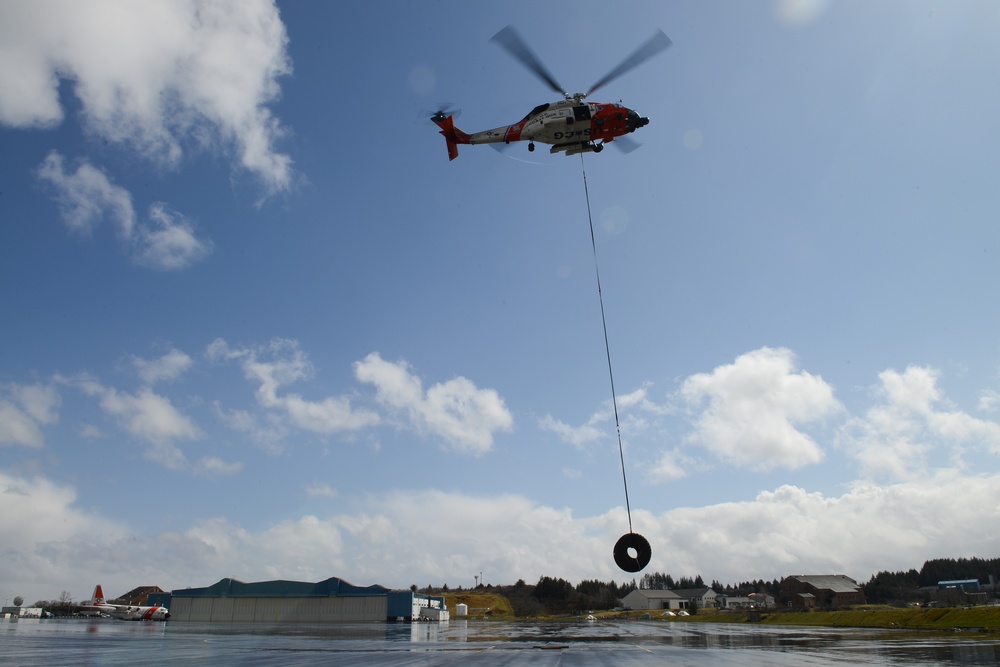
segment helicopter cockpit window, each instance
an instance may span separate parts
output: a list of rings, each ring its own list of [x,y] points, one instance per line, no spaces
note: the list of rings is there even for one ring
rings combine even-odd
[[[537,106],[522,119],[522,123],[540,114],[548,109],[551,103],[545,103]]]

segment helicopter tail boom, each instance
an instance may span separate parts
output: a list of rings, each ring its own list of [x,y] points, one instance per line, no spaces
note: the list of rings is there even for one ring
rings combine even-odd
[[[431,120],[441,128],[440,134],[444,136],[446,140],[449,160],[453,160],[458,157],[458,144],[470,144],[470,135],[455,127],[452,114],[445,116],[442,112],[432,116]]]

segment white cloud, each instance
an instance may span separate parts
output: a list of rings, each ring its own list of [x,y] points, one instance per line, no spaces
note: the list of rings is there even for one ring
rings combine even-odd
[[[275,455],[279,454],[284,450],[283,443],[288,434],[288,429],[275,415],[269,414],[258,416],[244,410],[232,409],[228,410],[223,407],[219,401],[214,401],[213,408],[216,416],[227,428],[247,434],[258,445],[266,451]]]
[[[396,363],[386,362],[375,352],[354,364],[356,378],[360,381],[376,386],[378,401],[389,408],[406,414],[414,428],[443,438],[456,450],[477,455],[490,451],[493,444],[493,433],[498,430],[507,431],[512,427],[513,419],[503,400],[495,390],[477,388],[468,378],[460,377],[433,385],[424,391],[421,380],[410,372],[409,365],[402,361]]]
[[[641,435],[660,425],[662,417],[673,413],[675,409],[669,405],[658,405],[648,397],[650,384],[646,384],[638,389],[616,397],[617,410],[623,431],[631,436]],[[548,415],[538,420],[540,429],[554,433],[563,441],[580,448],[605,436],[614,429],[615,406],[609,400],[603,403],[581,426],[574,426]],[[601,424],[608,424],[607,428],[602,431]]]
[[[0,444],[17,444],[32,447],[41,447],[44,443],[44,437],[38,423],[12,402],[0,399]]]
[[[185,268],[207,256],[211,252],[212,242],[196,238],[192,224],[187,218],[158,202],[150,207],[147,221],[137,219],[131,196],[127,190],[113,183],[107,174],[81,159],[74,172],[67,171],[64,158],[58,152],[52,151],[35,172],[40,179],[52,186],[64,221],[71,230],[89,234],[106,216],[116,222],[119,237],[129,248],[134,261],[138,264],[161,270],[177,270]]]
[[[1000,392],[991,389],[982,391],[978,403],[978,409],[985,412],[994,412],[1000,409]]]
[[[586,423],[578,427],[574,427],[549,415],[547,415],[539,420],[538,424],[541,429],[554,433],[562,440],[579,448],[602,437],[605,433],[595,426],[595,422],[602,420],[595,415]]]
[[[271,0],[187,1],[153,0],[137,3],[98,0],[82,3],[37,0],[30,3],[5,3],[4,20],[0,25],[0,123],[16,127],[52,127],[63,120],[58,88],[60,79],[72,80],[87,129],[102,139],[127,145],[152,159],[176,165],[188,147],[213,149],[220,145],[233,155],[237,164],[259,178],[268,193],[288,189],[292,178],[291,158],[275,151],[275,144],[285,132],[266,106],[279,97],[278,78],[292,71],[286,50],[288,39],[277,8]]]
[[[212,242],[197,238],[192,224],[184,215],[169,209],[163,203],[155,203],[149,209],[149,223],[143,224],[137,229],[134,258],[138,264],[161,270],[178,270],[183,269],[205,258],[212,250]]]
[[[0,472],[0,500],[9,511],[0,516],[0,543],[4,544],[5,569],[0,574],[0,586],[10,590],[12,582],[29,597],[44,597],[102,576],[105,585],[126,590],[141,578],[168,588],[208,585],[227,575],[249,581],[281,578],[313,581],[336,575],[358,584],[379,583],[394,587],[432,583],[464,584],[473,572],[484,571],[487,582],[510,584],[521,578],[530,582],[545,574],[574,581],[631,579],[613,564],[612,545],[629,527],[623,507],[592,516],[577,516],[569,509],[548,506],[515,494],[478,495],[414,489],[388,489],[357,499],[352,510],[327,518],[303,514],[254,531],[226,518],[205,516],[179,532],[153,532],[137,540],[133,531],[79,509],[73,489],[42,479],[27,481]],[[863,581],[874,572],[919,567],[924,560],[946,554],[990,554],[1000,550],[1000,536],[981,527],[995,524],[1000,512],[1000,475],[963,475],[954,471],[940,471],[930,476],[884,487],[859,481],[839,496],[829,496],[787,484],[744,501],[674,509],[660,514],[632,509],[633,529],[650,540],[653,556],[647,570],[736,582],[759,578],[769,580],[803,572],[842,572]],[[411,555],[400,569],[398,553]],[[111,562],[103,555],[109,550],[118,556]],[[318,483],[314,489],[325,493],[328,487]]]
[[[890,486],[857,483],[841,496],[826,496],[793,486],[783,486],[772,492],[761,492],[754,500],[674,510],[657,518],[657,545],[670,546],[673,571],[722,573],[720,580],[760,578],[768,579],[803,572],[842,572],[863,580],[878,571],[918,567],[925,559],[947,555],[995,553],[1000,546],[1000,537],[980,528],[996,521],[1000,505],[1000,475],[964,476],[942,470],[934,475]]]
[[[700,411],[694,421],[695,429],[688,442],[702,446],[719,458],[733,465],[759,470],[781,467],[793,469],[822,461],[823,451],[814,439],[797,429],[797,425],[814,422],[842,410],[830,387],[821,377],[795,371],[793,353],[786,349],[761,348],[738,357],[733,364],[718,367],[710,373],[692,375],[684,381],[679,394],[690,407]],[[707,407],[701,411],[701,406],[707,401]]]
[[[3,571],[0,575],[0,588],[5,591],[17,591],[32,602],[39,597],[57,597],[61,590],[73,590],[81,584],[81,574],[84,581],[93,581],[91,574],[69,555],[64,559],[53,560],[43,557],[41,551],[47,543],[68,544],[83,536],[91,536],[97,539],[112,542],[123,537],[127,534],[124,526],[77,507],[76,489],[52,481],[43,477],[25,478],[0,470],[0,505],[5,509],[0,514],[0,542],[4,563]]]
[[[149,444],[146,454],[148,459],[171,469],[183,469],[187,464],[184,454],[175,444],[175,440],[192,440],[202,437],[202,433],[192,420],[177,410],[168,398],[158,394],[148,387],[141,388],[134,394],[119,391],[111,387],[105,387],[91,378],[83,377],[71,381],[88,395],[97,397],[101,408],[105,413],[115,417],[123,428],[135,437]]]
[[[207,477],[213,477],[226,476],[236,474],[243,470],[244,466],[243,462],[227,462],[217,457],[203,457],[194,465],[193,470],[196,475]]]
[[[193,362],[190,356],[172,347],[166,354],[156,359],[147,360],[132,356],[132,362],[135,367],[140,378],[145,384],[150,385],[163,381],[170,381],[178,378],[192,366]]]
[[[1000,424],[976,418],[964,412],[940,408],[944,400],[937,385],[940,374],[934,369],[911,366],[902,373],[888,369],[879,375],[880,383],[875,392],[881,402],[869,409],[863,418],[851,418],[845,425],[839,437],[840,444],[860,463],[865,474],[875,476],[884,474],[893,479],[906,479],[926,474],[931,453],[940,450],[950,455],[954,464],[961,466],[963,450],[967,446],[980,451],[1000,453]]]
[[[334,488],[324,483],[317,482],[311,484],[306,487],[306,492],[309,497],[316,497],[335,498],[339,497],[339,492]]]
[[[132,239],[136,217],[131,196],[126,189],[114,184],[106,174],[85,161],[79,161],[75,171],[68,172],[62,155],[53,150],[37,169],[37,176],[53,187],[63,220],[71,230],[89,234],[107,216],[116,222],[119,236],[124,239]]]
[[[651,478],[667,481],[679,479],[688,475],[688,469],[693,463],[691,459],[683,454],[679,448],[673,448],[673,449],[662,452],[659,459],[652,467],[650,471]]]
[[[293,393],[279,394],[279,390],[286,385],[311,377],[314,371],[311,363],[296,341],[284,339],[274,339],[266,346],[258,348],[232,348],[221,338],[209,345],[206,352],[209,358],[217,361],[236,360],[241,364],[246,378],[259,384],[256,394],[257,400],[262,407],[282,411],[294,427],[314,432],[327,434],[362,429],[379,423],[378,414],[365,409],[355,409],[347,396],[328,397],[319,401],[312,401]]]
[[[9,384],[0,386],[0,444],[16,444],[32,447],[41,447],[45,443],[41,427],[56,422],[58,418],[57,410],[61,402],[58,392],[51,386],[35,384],[31,385]]]

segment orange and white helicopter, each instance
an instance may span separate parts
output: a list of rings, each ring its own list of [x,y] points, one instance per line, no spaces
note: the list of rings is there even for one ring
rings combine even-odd
[[[535,142],[551,144],[550,153],[564,152],[568,155],[601,151],[605,145],[620,137],[618,145],[628,152],[638,146],[623,136],[649,123],[649,119],[619,103],[595,103],[585,101],[593,92],[669,47],[672,42],[661,30],[655,34],[620,64],[590,87],[586,93],[569,94],[559,85],[513,28],[509,25],[491,38],[523,64],[554,91],[563,95],[564,100],[538,105],[517,123],[471,134],[463,132],[454,125],[454,116],[441,109],[431,117],[446,140],[449,159],[454,160],[458,155],[458,144],[508,144],[520,141],[528,141],[528,151],[534,151]]]

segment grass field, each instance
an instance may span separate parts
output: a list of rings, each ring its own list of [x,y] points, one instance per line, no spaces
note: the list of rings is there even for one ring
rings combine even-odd
[[[947,631],[956,630],[980,630],[1000,633],[1000,607],[994,606],[929,608],[901,608],[873,605],[841,610],[800,612],[770,611],[762,613],[760,623],[765,624],[828,627],[886,628]],[[445,593],[446,605],[454,618],[458,603],[465,603],[469,609],[468,619],[488,618],[512,620],[516,617],[508,598],[498,594],[481,592]],[[650,620],[681,623],[748,623],[746,612],[719,612],[702,608],[695,616],[662,617],[659,611],[649,611]],[[593,615],[602,620],[645,617],[647,613],[635,610],[628,612],[595,611]],[[569,620],[575,617],[553,617],[548,620]]]
[[[444,593],[445,603],[450,613],[454,618],[457,604],[463,603],[467,605],[469,609],[468,618],[482,618],[489,611],[488,617],[497,619],[501,618],[508,619],[514,619],[514,612],[508,599],[500,595],[488,593]]]
[[[872,606],[833,611],[787,612],[765,612],[760,623],[769,624],[834,627],[895,628],[931,630],[960,630],[979,629],[991,631],[1000,631],[1000,607],[942,608],[897,608]],[[748,622],[747,614],[738,612],[720,613],[703,612],[694,617],[676,617],[669,620],[684,622],[726,622],[731,623]]]

